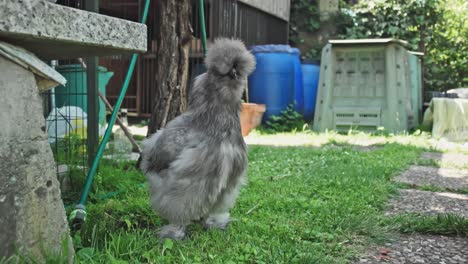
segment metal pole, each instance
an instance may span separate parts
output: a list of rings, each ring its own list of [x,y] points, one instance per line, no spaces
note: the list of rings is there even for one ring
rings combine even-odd
[[[88,152],[87,150],[88,158],[88,166],[91,167],[96,153],[99,142],[99,109],[98,88],[99,84],[98,69],[98,57],[89,57],[86,61],[87,67],[86,71],[87,81],[87,138]],[[99,13],[99,1],[91,0],[85,0],[85,9],[88,11]]]
[[[93,179],[98,167],[99,161],[102,156],[105,146],[109,139],[112,132],[112,128],[115,122],[119,110],[123,101],[131,79],[136,63],[136,61],[138,56],[135,52],[132,56],[128,70],[119,96],[115,105],[109,121],[108,126],[105,133],[102,141],[99,146],[96,158],[93,161],[80,200],[79,205],[85,205],[87,198]],[[147,18],[150,0],[146,0],[144,12],[142,18],[142,24],[145,24]]]

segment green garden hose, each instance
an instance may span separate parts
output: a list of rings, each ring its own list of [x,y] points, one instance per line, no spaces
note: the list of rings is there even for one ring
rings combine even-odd
[[[199,4],[200,20],[201,25],[202,41],[204,54],[206,54],[207,48],[207,43],[206,28],[205,24],[204,7],[204,0],[199,0]]]
[[[125,80],[122,86],[120,94],[116,103],[103,138],[98,148],[97,153],[94,159],[91,167],[88,174],[85,185],[80,198],[79,204],[76,205],[74,209],[70,214],[69,218],[71,223],[71,227],[75,230],[80,229],[85,220],[87,215],[85,206],[89,192],[101,158],[103,154],[106,145],[110,137],[112,132],[112,128],[116,120],[118,111],[119,111],[127,90],[135,67],[138,55],[133,53],[131,60],[130,65],[127,72]],[[150,1],[152,0],[146,0],[144,8],[143,15],[141,21],[142,24],[145,24],[147,19],[149,9]]]

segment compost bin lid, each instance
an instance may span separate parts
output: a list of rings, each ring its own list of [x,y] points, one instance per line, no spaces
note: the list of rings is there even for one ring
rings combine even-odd
[[[333,45],[333,46],[342,45],[353,45],[372,44],[382,44],[395,43],[401,45],[405,47],[409,47],[409,43],[403,40],[390,38],[382,38],[380,39],[353,39],[333,40],[329,40],[329,43]]]

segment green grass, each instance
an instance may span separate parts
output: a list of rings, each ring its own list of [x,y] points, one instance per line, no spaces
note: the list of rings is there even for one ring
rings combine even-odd
[[[415,165],[423,166],[438,167],[442,167],[442,165],[440,161],[433,159],[427,159],[419,158],[415,163]]]
[[[426,137],[410,135],[395,136],[341,135],[333,133],[323,134],[305,133],[270,135],[259,135],[254,133],[252,137],[260,137],[274,143],[292,142],[299,147],[249,145],[249,183],[243,190],[232,212],[234,220],[227,231],[204,231],[198,222],[190,226],[188,239],[180,242],[165,241],[161,243],[157,236],[158,229],[166,223],[151,211],[149,204],[149,196],[144,176],[135,169],[134,163],[103,160],[94,184],[88,204],[88,219],[84,228],[73,236],[77,263],[346,263],[365,251],[369,245],[386,241],[395,232],[416,232],[436,234],[467,235],[467,220],[453,216],[424,217],[417,215],[408,215],[396,217],[385,217],[384,213],[388,199],[397,193],[397,189],[405,186],[392,182],[391,178],[412,165],[422,161],[418,159],[423,151],[433,150]],[[357,151],[352,141],[373,140],[380,147],[368,152]],[[80,188],[76,188],[69,196],[70,201],[78,201]],[[74,179],[75,183],[84,182],[84,177],[77,174]]]
[[[339,148],[281,147],[249,146],[249,184],[243,191],[231,215],[235,218],[228,231],[204,231],[198,223],[190,226],[188,239],[181,242],[158,242],[157,229],[166,223],[150,210],[146,186],[141,186],[145,177],[137,172],[132,163],[103,164],[97,177],[88,207],[88,220],[83,230],[74,238],[77,249],[77,260],[83,263],[182,263],[345,263],[362,251],[367,244],[384,240],[394,226],[386,223],[383,214],[388,197],[396,192],[396,185],[390,182],[390,178],[403,170],[417,160],[422,150],[415,147],[391,143],[371,152],[358,152],[349,145],[341,144]]]
[[[131,136],[133,136],[133,140],[134,139],[137,141],[143,141],[146,137],[142,135],[135,135],[137,134]]]
[[[69,244],[71,238],[67,237],[62,240],[60,247],[59,252],[56,252],[48,247],[41,242],[43,241],[38,241],[39,245],[34,246],[31,252],[31,248],[24,248],[20,250],[17,248],[15,249],[16,253],[9,257],[0,257],[0,264],[10,264],[14,263],[21,264],[39,264],[43,263],[52,264],[67,264],[74,257],[69,254]],[[37,258],[39,253],[43,258]]]
[[[468,219],[456,215],[450,214],[442,214],[435,216],[427,216],[415,214],[408,214],[404,215],[396,216],[389,220],[389,225],[394,225],[397,230],[404,233],[417,233],[430,234],[451,235],[468,236]]]
[[[426,166],[436,167],[440,168],[444,168],[463,169],[467,170],[468,168],[468,164],[457,164],[453,162],[447,161],[443,161],[435,159],[426,159],[420,158],[415,164],[415,165]]]
[[[468,189],[466,188],[456,189],[440,187],[436,186],[426,185],[422,186],[418,186],[413,184],[401,183],[397,183],[397,186],[402,189],[414,189],[426,191],[435,192],[447,192],[463,194],[468,194]]]

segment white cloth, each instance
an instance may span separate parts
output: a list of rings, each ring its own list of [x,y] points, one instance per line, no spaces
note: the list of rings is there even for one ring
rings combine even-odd
[[[468,141],[468,99],[463,99],[437,98],[433,98],[424,114],[423,125],[426,126],[432,126],[432,137],[437,139],[444,138],[449,141]]]

